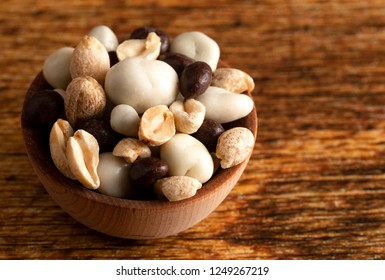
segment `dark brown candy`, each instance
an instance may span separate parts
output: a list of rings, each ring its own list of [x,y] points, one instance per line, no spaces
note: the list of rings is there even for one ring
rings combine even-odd
[[[204,93],[211,84],[213,74],[210,66],[206,63],[202,61],[197,61],[185,67],[182,73],[180,80],[180,91],[182,95],[186,98],[195,98]]]
[[[169,48],[170,42],[170,40],[167,34],[161,30],[160,30],[156,28],[147,26],[148,27],[143,27],[135,29],[132,33],[130,37],[130,39],[146,39],[148,34],[152,32],[156,33],[160,38],[161,42],[161,46],[160,53],[162,54],[167,52]]]
[[[218,122],[213,120],[207,119],[206,118],[200,127],[192,136],[199,140],[199,141],[203,143],[210,152],[214,152],[215,151],[219,136],[225,131],[222,125]]]
[[[189,65],[195,62],[195,60],[185,55],[178,53],[173,53],[169,52],[171,53],[166,53],[162,58],[162,60],[168,64],[175,70],[178,75],[178,77],[181,77],[183,70]]]
[[[168,166],[166,162],[158,158],[154,157],[149,157],[147,158],[141,158],[132,163],[130,170],[129,176],[130,180],[130,185],[134,188],[136,193],[140,197],[146,196],[146,193],[150,193],[149,189],[152,184],[157,180],[162,178],[166,176],[168,172]]]
[[[112,51],[108,52],[108,53],[110,61],[110,67],[114,66],[115,64],[119,62],[119,59],[118,59],[116,51]]]
[[[59,93],[53,90],[44,90],[35,93],[25,102],[23,112],[23,119],[33,125],[38,126],[52,126],[55,121],[62,115],[64,108],[64,101],[62,97]]]
[[[123,137],[123,136],[114,131],[111,127],[109,122],[104,119],[90,119],[83,121],[79,122],[77,128],[82,129],[88,132],[94,136],[98,142],[99,146],[100,152],[112,151],[115,146]]]

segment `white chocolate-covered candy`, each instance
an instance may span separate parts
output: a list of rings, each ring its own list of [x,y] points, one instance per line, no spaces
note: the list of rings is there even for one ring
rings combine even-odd
[[[74,48],[70,47],[64,47],[57,50],[47,57],[44,63],[43,68],[43,75],[46,80],[51,86],[55,88],[59,88],[65,90],[67,86],[71,81],[70,67],[70,63]]]
[[[107,73],[105,81],[105,90],[108,97],[114,104],[127,104],[131,106],[140,114],[149,108],[158,105],[169,105],[175,100],[178,93],[178,78],[177,74],[173,68],[165,62],[158,60],[152,61],[137,57],[123,60],[113,66]]]
[[[115,51],[119,43],[116,35],[108,26],[102,25],[101,25],[94,27],[87,35],[92,36],[96,38],[104,45],[108,52],[111,51]]]
[[[208,181],[213,174],[214,167],[212,158],[206,147],[199,141],[195,138],[187,134],[180,133],[175,135],[167,142],[161,146],[160,153],[160,158],[168,163],[169,171],[169,176],[188,176],[196,179],[202,184]]]
[[[133,137],[137,137],[139,128],[140,118],[138,114],[135,109],[131,106],[126,104],[120,104],[115,106],[111,112],[110,123],[112,129],[117,132],[127,136]]]
[[[97,172],[100,180],[100,185],[98,189],[100,193],[116,197],[125,198],[129,198],[133,196],[133,190],[129,183],[129,171],[131,164],[126,162],[123,158],[114,156],[111,152],[106,152],[99,155],[99,163],[97,168]]]
[[[233,93],[221,88],[217,87],[210,86],[203,94],[195,99],[199,101],[204,105],[206,109],[206,113],[205,118],[214,120],[220,123],[226,123],[237,120],[246,116],[253,110],[254,104],[253,100],[248,95],[242,94],[237,94]]]
[[[216,70],[220,55],[220,49],[217,43],[211,38],[202,32],[196,31],[191,32],[186,32],[182,33],[175,37],[171,44],[170,48],[171,52],[180,53],[198,61],[203,61],[207,63],[211,67],[212,71]]]

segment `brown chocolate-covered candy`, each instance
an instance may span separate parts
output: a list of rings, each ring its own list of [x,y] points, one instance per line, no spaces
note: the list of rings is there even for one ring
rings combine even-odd
[[[77,126],[78,129],[82,129],[93,135],[96,139],[98,141],[100,152],[112,151],[115,146],[123,137],[123,136],[119,134],[112,129],[108,120],[104,119],[98,119],[94,118],[96,119],[92,119],[81,121]]]
[[[205,119],[199,129],[194,133],[191,135],[194,137],[204,144],[206,147],[210,152],[214,152],[216,149],[217,142],[220,135],[225,131],[223,127],[219,122],[209,119]]]
[[[195,98],[204,93],[211,84],[213,74],[210,66],[206,63],[202,61],[197,61],[185,67],[180,78],[180,91],[182,95],[186,98]]]
[[[189,65],[195,62],[195,60],[185,55],[178,53],[174,53],[170,52],[163,55],[161,59],[168,64],[175,70],[178,75],[178,77],[181,77],[183,70]]]
[[[59,93],[53,90],[43,90],[35,93],[25,102],[23,112],[23,119],[33,125],[38,126],[52,126],[55,121],[62,115],[64,108],[64,101],[62,97]]]
[[[141,158],[132,163],[129,174],[130,184],[134,188],[136,193],[139,198],[149,196],[152,191],[148,189],[157,180],[162,178],[166,176],[168,172],[168,164],[164,161],[158,158],[154,157],[149,157],[145,158]]]

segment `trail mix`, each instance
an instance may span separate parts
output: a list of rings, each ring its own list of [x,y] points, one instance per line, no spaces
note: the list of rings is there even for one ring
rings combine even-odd
[[[220,52],[218,44],[202,32],[183,32],[172,40],[161,30],[150,27],[137,28],[126,40],[119,42],[114,32],[108,26],[97,26],[82,38],[75,48],[65,47],[58,49],[44,61],[43,76],[52,88],[36,92],[25,104],[23,116],[31,125],[48,127],[50,154],[55,165],[64,176],[78,181],[85,187],[110,196],[132,199],[148,199],[157,198],[176,201],[192,197],[211,178],[218,168],[226,169],[242,163],[252,152],[255,140],[251,131],[244,127],[236,127],[225,130],[223,125],[247,116],[254,108],[253,100],[244,92],[250,93],[254,88],[253,79],[246,73],[238,69],[218,67]]]

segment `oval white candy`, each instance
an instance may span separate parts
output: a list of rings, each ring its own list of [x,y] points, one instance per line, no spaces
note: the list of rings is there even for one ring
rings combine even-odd
[[[101,25],[94,27],[87,35],[92,36],[96,38],[104,45],[108,52],[111,51],[115,51],[119,43],[116,35],[108,26],[102,25]]]
[[[138,136],[138,132],[140,120],[139,116],[135,109],[131,106],[126,104],[121,104],[116,106],[115,106],[111,112],[110,123],[112,129],[117,132],[127,136],[136,137]]]
[[[116,197],[124,198],[128,198],[133,196],[133,190],[129,184],[129,171],[131,164],[127,163],[123,158],[113,156],[111,152],[106,152],[99,155],[99,163],[97,168],[97,172],[100,180],[100,185],[98,189],[100,193]]]
[[[44,63],[43,68],[43,75],[46,80],[51,86],[55,88],[59,88],[65,90],[71,80],[70,67],[70,63],[74,48],[70,47],[64,47],[57,50],[47,57]]]
[[[211,155],[203,144],[195,138],[187,134],[180,133],[175,135],[167,142],[161,146],[160,153],[160,158],[168,163],[169,171],[169,176],[188,176],[196,179],[202,184],[208,181],[213,174],[214,167]]]
[[[195,31],[190,32],[186,32],[182,33],[175,37],[171,44],[170,48],[171,52],[180,53],[194,59],[198,61],[203,61],[207,63],[211,67],[212,71],[216,70],[220,55],[220,49],[217,43],[211,38],[205,34],[201,32]]]
[[[248,95],[242,94],[237,94],[233,93],[221,88],[215,87],[209,87],[203,94],[195,99],[199,101],[205,106],[206,110],[206,114],[205,118],[214,120],[220,123],[226,123],[237,120],[246,116],[253,110],[254,104],[253,100]]]
[[[107,95],[114,104],[127,104],[131,106],[140,114],[149,108],[158,105],[170,105],[175,99],[178,93],[178,78],[177,74],[173,68],[165,62],[158,60],[152,61],[137,57],[138,58],[128,58],[114,65],[107,73],[105,81],[105,90]]]

